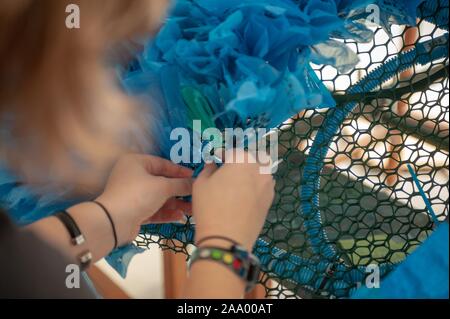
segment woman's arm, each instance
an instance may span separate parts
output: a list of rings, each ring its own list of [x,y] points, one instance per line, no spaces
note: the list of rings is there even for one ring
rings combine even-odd
[[[194,299],[204,299],[208,298],[215,299],[237,299],[243,297],[246,283],[229,269],[223,265],[213,261],[207,260],[198,260],[191,266],[186,287],[186,297]],[[213,246],[227,249],[230,248],[230,244],[220,240],[208,240],[206,244]]]
[[[236,299],[243,298],[245,287],[245,282],[230,270],[219,264],[211,261],[201,260],[192,265],[191,272],[187,283],[186,296],[191,299]]]
[[[131,242],[137,235],[141,224],[147,222],[162,222],[181,219],[187,213],[191,211],[191,205],[175,198],[191,194],[191,171],[156,157],[140,155],[131,155],[121,159],[113,169],[104,192],[98,199],[109,211],[116,227],[119,246]],[[250,252],[260,232],[274,195],[274,182],[271,175],[260,174],[259,164],[243,163],[241,164],[226,164],[219,169],[214,165],[207,165],[194,184],[193,192],[193,202],[196,224],[196,241],[212,236],[225,236],[237,242]],[[106,256],[114,246],[114,239],[110,221],[100,207],[94,203],[86,202],[70,207],[68,211],[87,240],[82,246],[73,246],[69,235],[63,224],[56,217],[49,217],[27,227],[73,260],[88,249],[93,255],[94,261]],[[222,265],[211,261],[199,260],[192,265],[187,285],[186,296],[190,298],[239,298],[243,296],[246,283],[229,269]],[[202,244],[225,248],[231,247],[228,242],[216,239],[209,239]]]
[[[26,230],[33,232],[43,240],[62,253],[72,262],[78,262],[78,257],[88,250],[92,253],[93,261],[94,262],[104,257],[113,249],[114,241],[112,226],[105,213],[100,207],[93,203],[87,202],[70,207],[67,211],[75,221],[85,238],[85,243],[78,246],[73,245],[67,229],[58,218],[52,216],[41,220],[26,227]]]
[[[0,250],[1,254],[0,271],[0,299],[31,298],[41,298],[45,299],[52,298],[93,298],[95,297],[87,284],[81,280],[77,289],[68,289],[66,282],[67,276],[66,267],[71,261],[66,259],[62,254],[50,247],[31,232],[25,232],[20,230],[0,209]]]
[[[193,185],[193,209],[195,213],[196,229],[196,242],[201,242],[200,247],[207,246],[229,249],[232,244],[225,240],[219,239],[206,239],[212,236],[226,237],[238,243],[248,251],[251,251],[261,230],[274,196],[274,187],[275,183],[271,175],[261,174],[254,158],[245,163],[237,164],[225,164],[218,170],[215,165],[207,165]],[[200,259],[192,264],[186,291],[187,298],[243,298],[246,283],[227,267],[214,261]],[[245,152],[249,160],[251,155]],[[230,150],[240,152],[239,150]]]

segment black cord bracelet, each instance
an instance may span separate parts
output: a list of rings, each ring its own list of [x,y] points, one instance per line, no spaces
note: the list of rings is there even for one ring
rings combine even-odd
[[[81,232],[77,224],[70,214],[64,210],[54,214],[62,223],[68,231],[70,235],[73,245],[79,246],[85,243],[85,237]],[[90,264],[92,260],[92,254],[88,249],[78,256],[80,264],[82,270],[85,270]]]
[[[240,244],[234,240],[224,236],[207,236],[197,241],[196,245],[198,246],[202,243],[208,240],[215,239],[217,239],[227,241],[232,244],[236,246],[240,246]]]
[[[112,229],[114,238],[114,245],[113,249],[119,248],[118,247],[118,241],[117,237],[116,228],[113,220],[107,208],[101,203],[99,201],[93,200],[92,202],[98,205],[105,213],[109,220],[111,224]]]
[[[73,244],[76,245],[82,245],[85,241],[85,237],[84,237],[75,221],[67,211],[63,210],[55,214],[55,215],[64,225],[68,231],[70,235]]]

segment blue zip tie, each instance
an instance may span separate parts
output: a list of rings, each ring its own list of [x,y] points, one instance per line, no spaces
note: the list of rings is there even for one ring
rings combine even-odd
[[[407,164],[408,169],[412,177],[414,182],[416,185],[423,200],[424,201],[429,212],[432,217],[433,221],[436,225],[440,224],[440,222],[437,217],[423,189],[420,184],[420,182],[417,177],[411,165]]]

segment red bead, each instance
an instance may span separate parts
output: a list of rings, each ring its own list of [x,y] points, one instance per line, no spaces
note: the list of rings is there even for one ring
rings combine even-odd
[[[241,268],[242,264],[242,262],[240,260],[236,259],[233,262],[233,267],[235,270],[239,270]]]

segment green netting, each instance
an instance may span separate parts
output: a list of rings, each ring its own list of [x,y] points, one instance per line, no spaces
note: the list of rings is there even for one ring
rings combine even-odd
[[[371,264],[395,265],[405,259],[433,231],[433,222],[407,168],[411,163],[439,219],[447,219],[449,192],[448,186],[449,168],[448,58],[437,60],[401,73],[372,93],[358,94],[349,94],[348,89],[369,72],[414,44],[439,37],[444,32],[428,22],[420,21],[417,28],[393,27],[391,39],[383,29],[377,29],[373,42],[365,44],[347,43],[359,54],[360,62],[350,74],[338,74],[335,68],[328,66],[314,66],[318,75],[334,94],[339,109],[352,100],[359,103],[341,125],[330,146],[320,175],[319,204],[313,203],[321,214],[321,226],[327,237],[327,241],[337,252],[340,263],[351,269]],[[282,161],[276,174],[276,195],[261,236],[265,241],[294,255],[310,261],[317,257],[311,246],[301,213],[299,189],[302,185],[303,168],[318,131],[334,110],[307,110],[279,126],[279,155]],[[282,298],[333,297],[326,287],[313,290],[309,284],[299,284],[291,280],[293,273],[309,266],[305,264],[285,272],[285,276],[265,273],[261,279],[269,297]],[[187,226],[179,226],[169,239],[142,233],[136,241],[138,246],[149,247],[153,244],[188,255],[189,247],[183,243],[191,241]],[[317,269],[309,269],[315,273],[311,281],[326,277],[326,273]],[[448,10],[448,3],[446,8],[437,8],[436,14],[442,10]],[[272,259],[277,260],[279,256],[273,254]],[[182,242],[171,238],[182,238]]]

